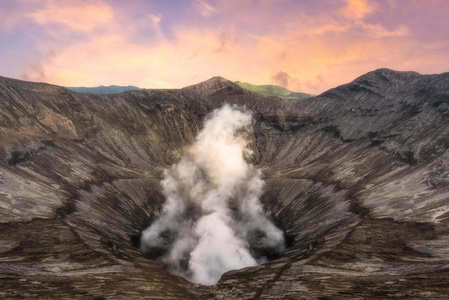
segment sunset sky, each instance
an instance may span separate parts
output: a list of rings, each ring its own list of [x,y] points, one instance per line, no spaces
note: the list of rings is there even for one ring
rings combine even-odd
[[[258,0],[127,0],[0,0],[0,76],[50,83],[67,86],[131,85],[147,88],[180,88],[218,75],[234,81],[238,80],[255,84],[277,84],[293,90],[316,94],[349,81],[369,71],[383,67],[399,70],[411,70],[426,74],[449,72],[449,1],[445,0]]]

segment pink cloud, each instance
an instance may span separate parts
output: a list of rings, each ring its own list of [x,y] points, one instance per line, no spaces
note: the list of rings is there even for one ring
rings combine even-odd
[[[85,1],[81,0],[61,1],[48,0],[43,8],[36,11],[30,14],[37,24],[43,25],[47,24],[56,23],[60,25],[64,25],[75,31],[81,31],[88,32],[92,30],[93,28],[104,25],[111,21],[113,16],[113,10],[106,2],[100,1]]]
[[[23,18],[21,14],[19,12],[13,11],[6,11],[1,9],[1,6],[0,8],[0,31],[8,31],[10,30],[19,24]]]
[[[193,6],[196,10],[201,16],[209,16],[215,13],[216,12],[216,8],[204,0],[194,0],[192,4]]]
[[[363,19],[367,15],[373,12],[377,9],[377,7],[374,1],[366,0],[345,0],[346,4],[340,11],[345,18],[353,20],[359,20]]]

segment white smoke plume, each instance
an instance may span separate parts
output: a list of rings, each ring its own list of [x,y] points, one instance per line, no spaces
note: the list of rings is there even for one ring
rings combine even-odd
[[[168,270],[193,282],[210,285],[216,283],[224,272],[260,264],[281,254],[285,249],[284,234],[265,215],[259,199],[262,193],[264,182],[261,177],[261,171],[244,161],[253,153],[246,147],[253,128],[253,120],[250,112],[236,106],[225,105],[214,111],[207,117],[203,128],[180,162],[164,172],[162,186],[166,201],[159,215],[154,217],[149,227],[141,233],[141,251],[163,264]]]

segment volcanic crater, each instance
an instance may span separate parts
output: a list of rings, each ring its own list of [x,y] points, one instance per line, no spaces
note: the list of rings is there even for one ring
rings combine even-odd
[[[75,298],[252,299],[310,299],[449,298],[449,125],[449,73],[430,75],[379,69],[317,96],[300,100],[282,99],[254,94],[221,77],[177,90],[138,90],[109,95],[78,94],[60,86],[0,78],[0,298]],[[163,269],[157,262],[147,259],[138,249],[140,233],[161,210],[166,200],[161,187],[164,170],[179,162],[202,128],[205,116],[225,103],[245,107],[252,112],[255,123],[248,147],[253,151],[247,162],[261,170],[265,184],[260,200],[265,211],[285,233],[287,248],[281,256],[263,265],[226,272],[214,286],[194,284]]]

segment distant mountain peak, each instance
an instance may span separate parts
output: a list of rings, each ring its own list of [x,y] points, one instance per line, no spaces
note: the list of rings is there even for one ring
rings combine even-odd
[[[416,81],[420,79],[423,75],[413,71],[398,71],[387,68],[380,68],[364,74],[358,77],[351,82],[341,85],[323,92],[321,95],[346,101],[350,95],[365,93],[372,94],[385,95],[390,88],[395,86],[414,85]]]
[[[141,88],[134,86],[129,85],[127,86],[110,85],[108,86],[100,85],[102,86],[92,87],[66,87],[69,89],[76,92],[81,93],[103,94],[112,94],[119,93],[130,90],[140,90]]]
[[[420,76],[421,75],[417,72],[411,71],[398,71],[387,68],[380,68],[373,71],[367,73],[356,78],[353,82],[372,81],[385,80],[383,81],[402,80],[400,81],[412,79],[411,78]]]
[[[224,78],[220,76],[216,76],[204,81],[197,84],[191,85],[182,89],[190,90],[204,97],[207,97],[221,90],[228,89],[226,90],[232,91],[238,93],[243,93],[247,92],[244,89],[233,82]]]

